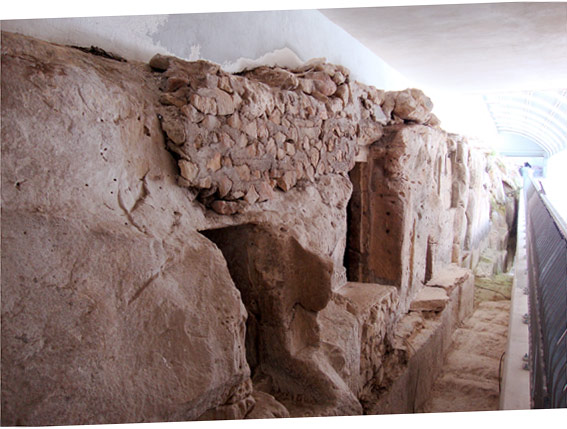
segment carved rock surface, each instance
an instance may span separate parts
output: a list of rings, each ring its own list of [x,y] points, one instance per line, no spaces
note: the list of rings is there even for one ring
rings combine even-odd
[[[350,81],[348,69],[318,61],[294,70],[264,67],[233,76],[221,71],[220,66],[205,61],[189,62],[157,55],[147,64],[125,62],[2,32],[2,424],[9,425],[83,424],[362,414],[387,389],[406,362],[409,351],[393,342],[402,327],[421,328],[410,313],[396,326],[416,294],[450,262],[471,267],[480,259],[482,249],[505,248],[513,204],[499,171],[485,158],[437,128],[430,101],[418,89],[390,93]],[[350,279],[371,283],[347,282],[344,259],[347,236],[347,206],[352,193],[349,244]],[[466,281],[461,272],[453,281]]]
[[[388,351],[388,344],[398,305],[397,289],[391,286],[384,286],[377,284],[348,282],[334,294],[332,303],[320,314],[322,338],[325,342],[326,350],[338,372],[356,395],[359,395],[368,384],[380,384],[384,376],[383,362]]]
[[[304,250],[294,238],[268,230],[261,225],[243,225],[202,232],[222,250],[233,278],[242,295],[242,299],[249,313],[246,344],[247,356],[252,372],[253,380],[269,380],[269,393],[285,404],[299,402],[301,407],[309,406],[314,409],[327,406],[331,413],[352,412],[359,406],[352,393],[336,380],[330,366],[319,353],[319,327],[316,314],[326,307],[331,297],[333,266],[331,258],[322,258]],[[305,380],[310,380],[309,386],[305,385]],[[242,243],[250,243],[244,249]]]
[[[449,299],[446,292],[443,288],[431,287],[423,287],[418,293],[410,305],[410,311],[440,311],[444,309]]]
[[[349,240],[347,251],[347,268],[352,280],[396,286],[400,291],[400,301],[405,310],[413,297],[431,277],[439,267],[450,263],[453,239],[453,229],[445,226],[453,224],[454,212],[451,208],[450,192],[452,184],[450,160],[447,156],[446,134],[438,129],[422,125],[394,125],[384,128],[384,136],[369,147],[368,163],[358,163],[350,174],[354,187],[353,196],[350,207],[351,220]]]
[[[105,59],[76,50],[2,33],[2,423],[6,425],[51,425],[190,420],[227,401],[230,390],[250,377],[244,346],[246,312],[219,250],[195,230],[204,220],[198,208],[189,200],[187,191],[176,184],[176,167],[165,150],[156,110],[157,97],[144,66]]]
[[[466,140],[429,125],[401,124],[388,124],[383,130],[383,137],[368,147],[367,162],[357,163],[349,175],[353,184],[353,196],[349,205],[349,230],[346,263],[350,279],[365,282],[375,282],[399,287],[401,306],[406,310],[418,291],[445,267],[452,263],[474,270],[477,274],[489,276],[504,270],[514,244],[513,222],[506,220],[515,216],[514,186],[506,169],[481,151],[471,147]],[[419,100],[409,104],[425,108],[428,104],[414,90],[406,90],[405,96],[386,93],[386,102],[398,103],[398,96],[404,99],[414,94]]]
[[[255,400],[255,404],[253,408],[246,416],[247,419],[255,419],[278,418],[286,418],[290,417],[288,410],[272,396],[266,393],[260,391],[256,391],[252,393]]]
[[[327,301],[325,297],[346,281],[342,264],[346,232],[346,207],[352,187],[346,177],[328,173],[283,192],[260,186],[256,202],[215,200],[209,211],[182,182],[194,178],[198,164],[178,164],[165,147],[160,81],[147,65],[115,61],[9,33],[2,33],[2,423],[28,425],[176,421],[203,418],[242,418],[254,408],[254,398],[250,389],[235,401],[235,389],[250,381],[250,370],[246,357],[245,322],[248,315],[223,256],[215,244],[196,231],[262,222],[265,228],[295,242],[296,248],[323,262],[326,271],[321,285],[309,280],[301,290],[307,317],[290,318],[298,328],[293,335],[302,335],[303,321],[313,327],[315,345],[297,358],[299,372],[319,374],[319,380],[306,378],[306,392],[312,382],[328,400],[318,414],[360,414],[360,406],[317,347],[317,328],[311,321]],[[207,83],[218,70],[210,63],[196,62],[187,76],[181,76],[169,86]],[[202,189],[212,189],[211,176],[231,164],[229,158],[214,154],[207,162],[209,173],[198,182]],[[178,143],[189,136],[174,122],[169,129],[180,129]],[[171,60],[152,61],[152,66],[166,68]],[[195,109],[189,114],[204,121],[205,114]],[[223,98],[201,93],[215,101],[217,108]],[[228,193],[233,186],[225,180],[222,191]],[[228,88],[220,77],[219,88]]]

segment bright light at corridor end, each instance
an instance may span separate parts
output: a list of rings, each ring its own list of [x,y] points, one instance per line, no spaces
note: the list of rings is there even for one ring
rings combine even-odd
[[[533,91],[523,91],[508,93],[496,93],[485,95],[484,98],[496,127],[500,134],[521,136],[524,141],[530,141],[541,148],[546,158],[551,156],[567,148],[567,89],[559,89],[557,90]],[[513,152],[507,155],[513,156]],[[521,146],[518,151],[522,150]]]
[[[503,155],[521,162],[526,161],[536,168],[535,174],[542,183],[549,200],[562,217],[567,221],[567,194],[565,187],[567,180],[567,89],[539,91],[522,91],[507,93],[495,93],[483,96],[499,135],[495,149]]]

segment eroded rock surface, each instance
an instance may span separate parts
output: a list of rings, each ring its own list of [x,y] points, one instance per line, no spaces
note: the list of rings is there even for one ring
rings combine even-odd
[[[237,215],[226,216],[205,208],[191,191],[178,185],[179,165],[167,150],[161,120],[159,78],[147,65],[121,62],[3,32],[2,47],[2,203],[3,207],[2,242],[2,393],[3,423],[16,424],[114,423],[244,417],[255,409],[254,389],[250,382],[250,368],[246,359],[245,321],[249,317],[222,253],[215,244],[196,231],[256,223],[294,243],[294,251],[312,255],[313,264],[304,265],[306,275],[317,263],[324,265],[324,279],[295,275],[304,296],[286,310],[286,321],[298,324],[288,335],[300,344],[304,322],[313,327],[313,346],[299,357],[298,372],[315,385],[308,371],[319,374],[321,394],[330,400],[316,414],[359,414],[360,406],[338,375],[334,381],[326,355],[318,351],[317,327],[312,318],[324,305],[332,287],[338,287],[346,281],[342,263],[346,231],[346,206],[352,188],[347,178],[331,174],[275,192],[268,202],[248,200]],[[272,249],[274,258],[283,249]],[[279,285],[283,294],[294,294]]]
[[[3,33],[2,44],[2,423],[13,425],[112,423],[195,419],[208,409],[227,402],[231,389],[250,377],[244,346],[246,312],[220,250],[194,230],[204,217],[176,184],[176,167],[164,149],[148,75],[143,66],[115,61],[13,35]]]
[[[480,303],[473,314],[462,327],[456,330],[453,345],[446,358],[443,372],[432,389],[431,396],[420,411],[426,412],[475,411],[494,411],[499,409],[501,360],[506,348],[506,343],[510,305],[510,300],[501,300],[495,301],[487,300]]]
[[[411,359],[433,334],[445,346],[449,334],[432,332],[463,318],[471,300],[455,294],[468,284],[469,268],[444,282],[439,280],[449,262],[471,268],[494,247],[500,252],[494,270],[501,268],[514,206],[512,184],[504,184],[502,169],[439,128],[429,99],[417,89],[389,93],[351,81],[347,69],[318,61],[295,70],[262,67],[237,75],[226,74],[216,64],[156,56],[147,64],[134,63],[2,32],[2,423],[8,425],[51,425],[252,418],[373,413],[381,409],[374,405],[412,368]],[[447,309],[425,308],[408,312],[413,298],[427,285],[447,292]],[[348,237],[349,247],[349,282],[343,262]]]

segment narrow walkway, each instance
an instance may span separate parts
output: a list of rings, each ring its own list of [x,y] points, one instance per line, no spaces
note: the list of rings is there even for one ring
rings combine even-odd
[[[502,371],[502,358],[506,349],[512,277],[507,275],[501,275],[491,279],[477,279],[475,287],[475,311],[455,332],[451,348],[446,358],[443,371],[435,383],[431,393],[431,398],[425,403],[421,412],[455,412],[499,410],[500,382]]]

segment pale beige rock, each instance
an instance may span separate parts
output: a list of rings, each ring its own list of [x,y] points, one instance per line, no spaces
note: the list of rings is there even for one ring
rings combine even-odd
[[[291,156],[295,155],[295,145],[294,147],[293,143],[286,143],[285,146],[286,154]]]
[[[358,395],[370,385],[378,385],[383,381],[375,378],[383,369],[383,362],[386,357],[387,347],[387,332],[392,330],[398,300],[396,287],[349,282],[337,290],[331,305],[321,312],[321,323],[322,337],[326,341],[328,353],[337,370],[349,385],[352,391]]]
[[[336,92],[335,91],[335,96],[339,97],[342,101],[343,102],[343,106],[347,106],[350,100],[350,91],[348,85],[344,84],[338,86]]]
[[[309,72],[305,74],[305,78],[311,79],[313,81],[314,89],[316,90],[324,96],[330,96],[334,94],[337,89],[337,85],[333,81],[329,75],[323,72]]]
[[[193,94],[190,98],[190,102],[195,108],[201,112],[206,115],[217,115],[217,106],[214,98],[207,97],[197,94]]]
[[[441,267],[451,262],[453,243],[453,228],[441,228],[445,224],[453,225],[455,213],[450,210],[451,175],[447,164],[447,149],[444,132],[420,125],[397,125],[386,128],[382,138],[370,146],[367,163],[358,163],[349,175],[355,186],[352,202],[353,207],[361,208],[353,226],[348,248],[349,255],[347,268],[353,280],[394,285],[400,288],[400,302],[407,309],[412,298],[419,290]]]
[[[449,299],[445,290],[439,287],[425,287],[421,289],[413,300],[410,305],[410,310],[415,311],[440,311],[444,309]]]
[[[149,63],[152,68],[159,71],[166,71],[169,65],[169,59],[167,56],[163,56],[159,54],[156,54],[151,58]]]
[[[250,137],[254,139],[258,137],[257,130],[257,125],[255,121],[251,121],[243,127],[243,131]]]
[[[268,184],[267,182],[263,181],[258,185],[258,190],[259,200],[260,202],[268,200],[273,198],[275,194],[274,195],[273,187]]]
[[[216,64],[156,57],[148,65],[116,62],[74,50],[3,33],[2,46],[2,373],[3,425],[78,424],[356,414],[373,411],[374,392],[388,390],[412,353],[433,337],[444,346],[451,332],[426,336],[438,316],[449,327],[457,318],[457,291],[473,277],[457,274],[458,288],[439,280],[460,242],[474,261],[474,251],[504,245],[500,230],[484,233],[479,226],[488,219],[503,227],[508,216],[484,217],[490,195],[508,205],[501,183],[481,192],[482,184],[501,181],[500,173],[472,155],[452,169],[456,146],[446,141],[443,131],[422,125],[406,126],[402,121],[424,121],[430,104],[419,92],[387,93],[348,81],[348,70],[316,61],[302,71],[266,70],[249,75],[227,75]],[[358,145],[368,147],[369,160],[377,167],[370,176],[361,175],[361,164],[350,175],[357,188],[385,194],[376,207],[355,195],[350,210],[359,206],[372,215],[371,228],[358,216],[363,236],[375,246],[407,252],[399,273],[372,273],[391,285],[348,283],[344,265],[347,234],[347,206],[354,186],[346,176],[353,167]],[[453,292],[444,312],[405,324],[394,324],[425,282]],[[396,259],[374,257],[361,261],[372,269],[395,266]],[[470,223],[452,221],[457,212],[453,200]],[[462,179],[456,187],[449,176],[457,169]],[[394,341],[400,332],[412,347]],[[401,208],[386,213],[393,199]],[[348,236],[358,237],[353,226]],[[273,192],[276,184],[285,192]]]
[[[277,150],[275,142],[273,138],[270,138],[266,146],[266,153],[272,156],[275,156],[277,152]]]
[[[235,167],[235,169],[237,173],[241,180],[246,181],[250,180],[250,170],[248,166],[246,165],[242,165]]]
[[[164,105],[172,105],[177,107],[181,109],[186,105],[184,100],[181,99],[172,94],[168,93],[163,93],[165,94],[160,95],[159,100],[160,103]]]
[[[178,163],[180,170],[181,176],[188,180],[191,183],[197,176],[199,172],[199,170],[197,166],[193,163],[192,162],[187,160],[181,159]]]
[[[179,145],[183,144],[186,140],[187,136],[186,135],[186,131],[183,123],[179,121],[166,120],[162,122],[162,127],[165,132],[170,140],[176,144]]]
[[[240,116],[236,111],[233,115],[230,115],[227,119],[227,124],[233,128],[238,129],[242,128],[241,127],[241,123]]]
[[[299,84],[298,78],[292,73],[284,69],[278,67],[272,68],[264,66],[261,66],[251,71],[246,73],[246,76],[251,79],[257,80],[271,86],[280,88],[284,90],[292,90],[297,88]]]
[[[247,203],[252,204],[256,202],[258,200],[259,196],[254,186],[252,186],[254,185],[250,186],[244,198]]]
[[[207,168],[213,172],[215,172],[221,168],[221,154],[218,152],[213,155],[213,156],[207,163]]]
[[[248,330],[257,336],[247,343],[248,360],[256,377],[260,374],[268,377],[276,398],[283,393],[304,399],[298,402],[313,404],[332,403],[335,410],[356,409],[356,401],[341,380],[333,371],[325,357],[319,354],[317,345],[319,333],[315,314],[324,308],[330,300],[332,264],[329,259],[306,251],[295,239],[282,233],[282,228],[273,230],[261,226],[243,225],[205,232],[206,236],[216,243],[223,252],[236,283],[241,288],[243,300],[255,317],[248,320]],[[240,242],[253,242],[254,246],[248,248],[248,252],[241,252]],[[304,382],[306,378],[312,380],[310,387],[306,389]],[[276,247],[278,252],[268,251]],[[274,264],[274,257],[278,260],[279,264]],[[260,277],[253,273],[261,273]]]
[[[255,400],[252,395],[237,402],[225,405],[222,405],[208,411],[200,416],[197,420],[205,421],[218,420],[233,420],[245,418],[247,414],[251,412],[255,405]]]
[[[181,77],[175,77],[175,76],[168,79],[166,84],[165,91],[168,92],[174,92],[181,88],[189,85],[189,80],[185,78]]]
[[[320,157],[319,151],[315,148],[311,148],[309,153],[311,164],[314,166],[312,167],[317,167]]]
[[[287,409],[271,395],[260,391],[254,391],[252,395],[254,397],[255,403],[251,411],[246,415],[245,419],[255,419],[278,418],[289,418],[290,416]]]
[[[420,408],[419,412],[476,411],[491,411],[499,409],[500,383],[500,360],[506,349],[507,326],[510,307],[510,301],[501,301],[495,302],[487,301],[480,304],[473,314],[462,327],[456,330],[454,343],[446,358],[443,372],[436,382],[426,403]]]
[[[217,118],[217,117],[213,115],[207,114],[201,122],[200,125],[204,127],[206,129],[210,131],[217,129],[220,125],[220,121]]]
[[[230,115],[236,111],[238,106],[237,98],[218,88],[208,89],[210,88],[202,88],[197,91],[197,94],[203,97],[211,98],[215,101],[216,109],[216,114],[223,116]]]
[[[230,94],[233,94],[234,92],[232,88],[229,76],[221,76],[219,80],[218,87],[224,91]]]
[[[288,191],[294,186],[295,186],[297,179],[297,175],[295,171],[288,171],[284,173],[282,177],[278,178],[276,182],[277,182],[278,187],[284,191]]]
[[[190,104],[188,104],[184,103],[182,107],[181,105],[181,110],[185,115],[191,122],[197,123],[203,120],[204,116],[203,114],[198,111],[195,107]]]
[[[219,184],[219,197],[222,198],[226,196],[229,192],[231,189],[233,184],[231,180],[225,176],[224,176],[220,179]]]
[[[211,177],[207,176],[208,177],[201,178],[198,183],[198,187],[202,189],[210,189],[212,186],[212,181]]]
[[[426,123],[429,119],[433,105],[431,101],[421,90],[415,89],[407,89],[407,90],[395,93],[395,106],[393,110],[393,113],[402,119],[415,121],[419,123]]]
[[[278,146],[282,146],[286,139],[286,135],[281,132],[277,132],[273,137],[275,141]]]
[[[191,420],[226,402],[232,388],[250,377],[244,347],[246,312],[219,250],[195,230],[205,219],[184,189],[176,185],[176,163],[166,151],[157,115],[158,93],[147,90],[154,86],[153,73],[140,64],[120,62],[2,32],[2,388],[2,424],[30,426]],[[25,158],[26,169],[19,167]]]

